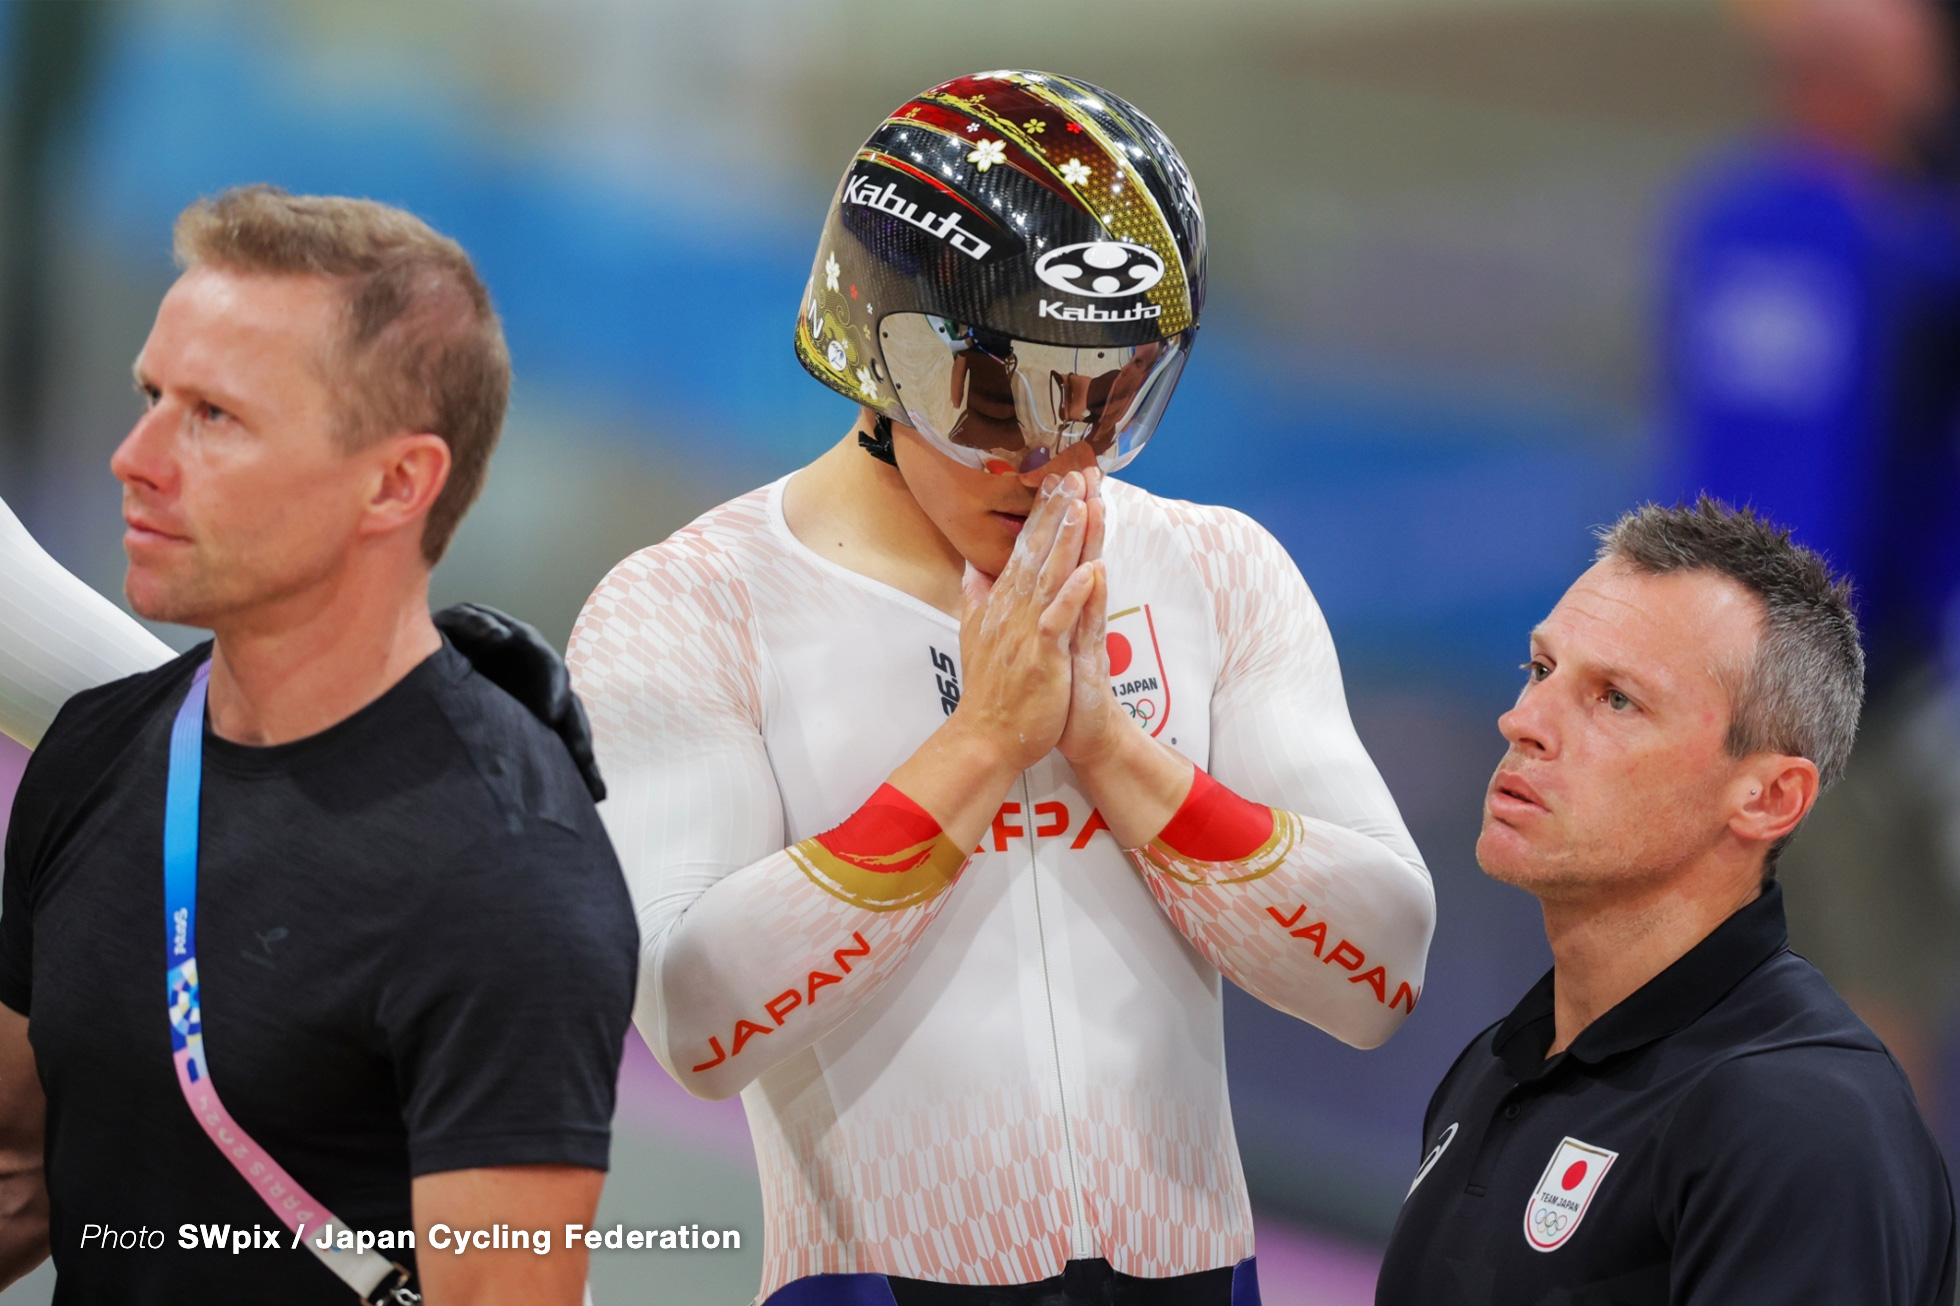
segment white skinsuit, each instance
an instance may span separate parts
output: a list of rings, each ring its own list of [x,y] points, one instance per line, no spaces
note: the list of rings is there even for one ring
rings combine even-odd
[[[850,817],[946,718],[958,693],[959,623],[928,605],[819,557],[788,532],[779,482],[726,504],[615,568],[585,606],[568,655],[613,796],[601,809],[633,891],[644,942],[637,1024],[664,1067],[697,1096],[743,1095],[761,1169],[765,1210],[764,1296],[791,1280],[823,1272],[878,1272],[954,1283],[1023,1284],[1058,1274],[1068,1258],[1105,1257],[1122,1273],[1159,1278],[1231,1265],[1252,1254],[1253,1228],[1226,1093],[1220,975],[1353,1045],[1376,1046],[1414,1009],[1434,921],[1434,895],[1422,860],[1349,720],[1331,635],[1299,572],[1271,535],[1239,513],[1168,500],[1106,481],[1112,689],[1138,722],[1242,797],[1275,808],[1275,835],[1261,864],[1152,862],[1119,848],[1056,752],[1023,774],[958,880],[923,901],[864,905],[828,886],[796,849]]]
[[[175,653],[115,605],[61,567],[33,539],[5,504],[0,502],[0,731],[31,748],[37,744],[65,700],[79,691],[159,666]]]

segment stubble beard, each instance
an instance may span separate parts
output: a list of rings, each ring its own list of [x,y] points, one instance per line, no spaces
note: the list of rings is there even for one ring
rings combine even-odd
[[[155,577],[139,578],[133,566],[126,571],[123,588],[124,596],[133,612],[147,620],[204,628],[208,624],[203,618],[214,609],[208,586],[195,577],[172,584]]]
[[[199,557],[174,573],[149,572],[141,575],[133,564],[125,574],[124,594],[133,611],[146,619],[213,631],[234,614],[264,601],[278,586],[266,584],[268,578],[221,567]]]
[[[1490,878],[1529,893],[1545,905],[1583,906],[1609,900],[1664,879],[1677,867],[1678,858],[1660,854],[1656,849],[1629,845],[1625,840],[1608,835],[1541,848],[1532,846],[1519,839],[1499,857],[1495,848],[1487,852],[1485,839],[1499,822],[1487,814],[1476,852],[1479,865]]]

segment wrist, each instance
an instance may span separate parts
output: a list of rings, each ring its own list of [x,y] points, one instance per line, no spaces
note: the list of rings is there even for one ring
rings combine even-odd
[[[1007,783],[1038,762],[1045,751],[1032,751],[1014,721],[993,720],[962,703],[933,736],[935,745],[951,760],[969,773]]]
[[[1149,755],[1161,747],[1123,713],[1112,706],[1108,711],[1109,717],[1098,730],[1073,732],[1063,740],[1061,749],[1064,758],[1085,786],[1093,790],[1105,783],[1121,786],[1147,764]]]
[[[960,847],[973,848],[1023,768],[997,732],[978,727],[958,710],[909,759],[890,775],[889,783],[939,822],[942,831]]]
[[[1139,848],[1157,836],[1190,792],[1196,769],[1191,760],[1125,720],[1108,740],[1080,763],[1070,760],[1080,786],[1105,819],[1118,843],[1125,848]]]
[[[1009,781],[1033,763],[1020,759],[1019,740],[1004,729],[978,721],[975,716],[956,709],[935,735],[934,742],[946,759],[964,773],[986,780]]]

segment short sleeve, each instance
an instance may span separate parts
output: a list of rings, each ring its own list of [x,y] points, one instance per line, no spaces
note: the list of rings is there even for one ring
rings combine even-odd
[[[32,998],[35,882],[42,851],[42,835],[49,823],[49,795],[60,790],[59,766],[51,788],[50,771],[61,751],[58,740],[55,746],[37,749],[30,756],[13,800],[4,840],[4,883],[0,885],[0,1002],[21,1015],[29,1015]]]
[[[616,1081],[634,993],[639,938],[621,873],[603,834],[581,835],[550,822],[531,821],[473,845],[451,866],[406,933],[383,984],[378,1018],[393,1055],[414,1174],[536,1163],[606,1169]]]
[[[1711,1306],[1742,1301],[1773,1301],[1789,1306],[1951,1302],[1954,1209],[1944,1165],[1896,1066],[1877,1050],[1814,1046],[1737,1059],[1714,1070],[1683,1105],[1667,1136],[1656,1216],[1674,1244],[1671,1301],[1678,1306]]]
[[[29,870],[25,835],[20,822],[10,821],[7,831],[4,859],[4,882],[0,886],[0,1003],[22,1015],[30,1015],[32,988],[33,935],[30,896],[28,890]]]

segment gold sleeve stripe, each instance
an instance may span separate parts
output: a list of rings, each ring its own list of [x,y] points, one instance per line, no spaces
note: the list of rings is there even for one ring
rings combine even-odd
[[[872,911],[898,910],[928,902],[950,887],[962,870],[968,857],[941,832],[933,838],[894,853],[875,856],[842,856],[825,847],[817,838],[806,839],[788,849],[789,856],[814,883],[833,895],[853,905]]]
[[[1191,885],[1219,885],[1244,883],[1262,878],[1279,867],[1299,841],[1302,831],[1300,818],[1292,813],[1273,808],[1273,828],[1271,837],[1245,857],[1224,861],[1206,861],[1184,856],[1159,839],[1132,852],[1138,863],[1147,870],[1154,870],[1180,882]]]
[[[956,880],[968,856],[947,838],[934,818],[899,790],[886,783],[853,814],[831,830],[802,841],[787,850],[793,862],[819,887],[848,903],[872,911],[899,910],[933,900]]]

